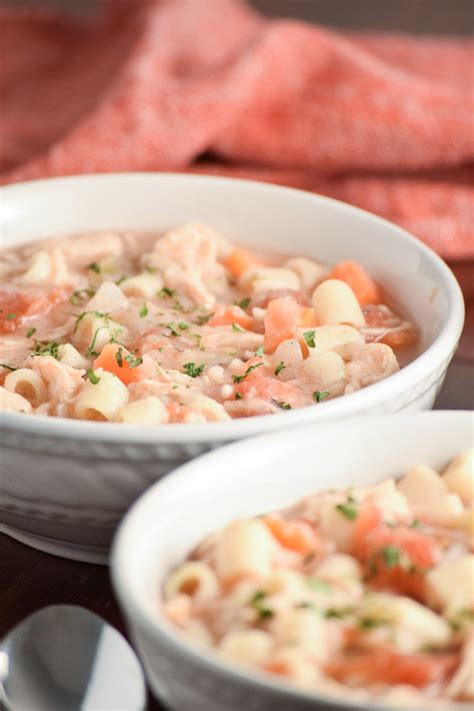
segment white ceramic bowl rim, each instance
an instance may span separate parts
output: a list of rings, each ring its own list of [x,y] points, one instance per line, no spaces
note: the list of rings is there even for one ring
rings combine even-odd
[[[330,709],[352,708],[360,710],[366,708],[375,711],[410,711],[407,707],[382,706],[374,702],[364,706],[349,699],[308,692],[291,686],[269,675],[247,672],[245,668],[226,661],[215,652],[191,643],[170,624],[163,615],[151,613],[144,600],[147,595],[137,595],[128,575],[128,562],[133,552],[127,541],[129,535],[136,536],[142,520],[149,521],[151,513],[158,515],[156,502],[158,491],[161,499],[178,487],[182,490],[186,489],[188,479],[195,480],[196,475],[206,469],[214,470],[214,462],[222,462],[224,455],[230,461],[242,461],[240,456],[248,451],[261,449],[272,450],[272,445],[281,446],[281,432],[277,432],[229,444],[216,451],[210,452],[179,467],[172,476],[154,484],[131,508],[122,520],[113,542],[111,560],[111,574],[114,590],[128,617],[138,621],[139,626],[150,631],[154,636],[159,635],[186,661],[201,665],[210,671],[217,669],[221,675],[238,682],[243,680],[252,687],[277,692],[289,701],[304,700],[323,703]],[[474,428],[474,413],[467,411],[435,411],[437,412],[393,413],[383,416],[384,421],[411,421],[410,431],[416,432],[416,424],[420,417],[429,418],[433,421],[433,433],[436,423],[447,417],[470,418],[471,428]],[[356,429],[368,427],[372,432],[381,418],[372,414],[346,421],[343,426],[351,427],[351,421]],[[341,422],[332,422],[322,426],[325,435],[341,429]],[[455,711],[468,707],[457,702],[444,711]],[[297,432],[311,431],[310,425]]]
[[[337,200],[309,192],[256,181],[209,176],[172,173],[117,173],[113,174],[85,175],[27,182],[1,188],[0,192],[24,191],[27,198],[28,191],[70,182],[97,181],[99,191],[101,182],[127,179],[132,180],[156,180],[158,175],[162,180],[205,182],[218,185],[224,183],[245,186],[274,193],[276,200],[280,194],[291,193],[318,203],[335,205],[340,210],[361,215],[396,234],[398,239],[416,248],[433,266],[447,297],[448,311],[441,331],[430,346],[398,372],[381,381],[350,394],[312,406],[271,415],[238,419],[229,421],[197,424],[169,424],[161,426],[140,426],[112,423],[100,423],[62,418],[13,413],[2,413],[2,425],[5,429],[37,435],[44,435],[90,441],[132,443],[188,443],[228,441],[278,429],[316,422],[320,418],[329,419],[335,416],[342,418],[355,414],[371,406],[394,399],[402,388],[408,390],[416,387],[417,383],[451,357],[462,331],[464,320],[464,302],[460,288],[451,270],[436,253],[415,237],[384,219],[366,211]],[[285,419],[276,421],[276,417]]]

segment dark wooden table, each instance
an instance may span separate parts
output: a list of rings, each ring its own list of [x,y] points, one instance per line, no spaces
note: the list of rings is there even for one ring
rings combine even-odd
[[[89,564],[73,562],[36,551],[0,534],[0,638],[14,625],[33,611],[47,605],[58,603],[75,604],[86,607],[102,616],[121,631],[125,632],[124,624],[112,592],[107,568]],[[467,312],[466,325],[459,349],[449,369],[446,381],[435,406],[440,409],[474,409],[474,262],[452,266],[463,288]],[[155,711],[163,708],[150,698],[149,709]]]

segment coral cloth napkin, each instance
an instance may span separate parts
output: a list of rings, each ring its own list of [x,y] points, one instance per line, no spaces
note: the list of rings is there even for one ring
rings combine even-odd
[[[470,40],[375,34],[344,34],[294,21],[264,19],[240,0],[112,0],[102,3],[100,15],[85,17],[1,9],[0,30],[3,45],[0,69],[0,178],[3,183],[66,174],[126,170],[194,171],[252,178],[296,186],[340,198],[380,214],[404,226],[449,259],[474,257],[472,172],[474,153],[473,106],[473,44]]]

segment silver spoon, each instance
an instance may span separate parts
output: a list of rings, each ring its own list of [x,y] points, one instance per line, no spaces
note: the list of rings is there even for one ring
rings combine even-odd
[[[41,609],[18,624],[0,643],[0,708],[4,707],[8,711],[144,711],[146,702],[146,691],[143,673],[135,653],[122,635],[98,616],[81,607],[65,605],[56,605]]]

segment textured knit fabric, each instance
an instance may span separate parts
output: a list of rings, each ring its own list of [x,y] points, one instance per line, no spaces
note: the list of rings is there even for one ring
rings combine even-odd
[[[102,14],[83,18],[5,9],[0,10],[1,57],[0,62],[0,178],[3,183],[67,174],[131,170],[188,171],[247,177],[305,188],[354,203],[399,223],[448,258],[473,257],[473,44],[470,40],[379,34],[349,35],[294,21],[264,19],[239,0],[111,0],[102,4]]]

